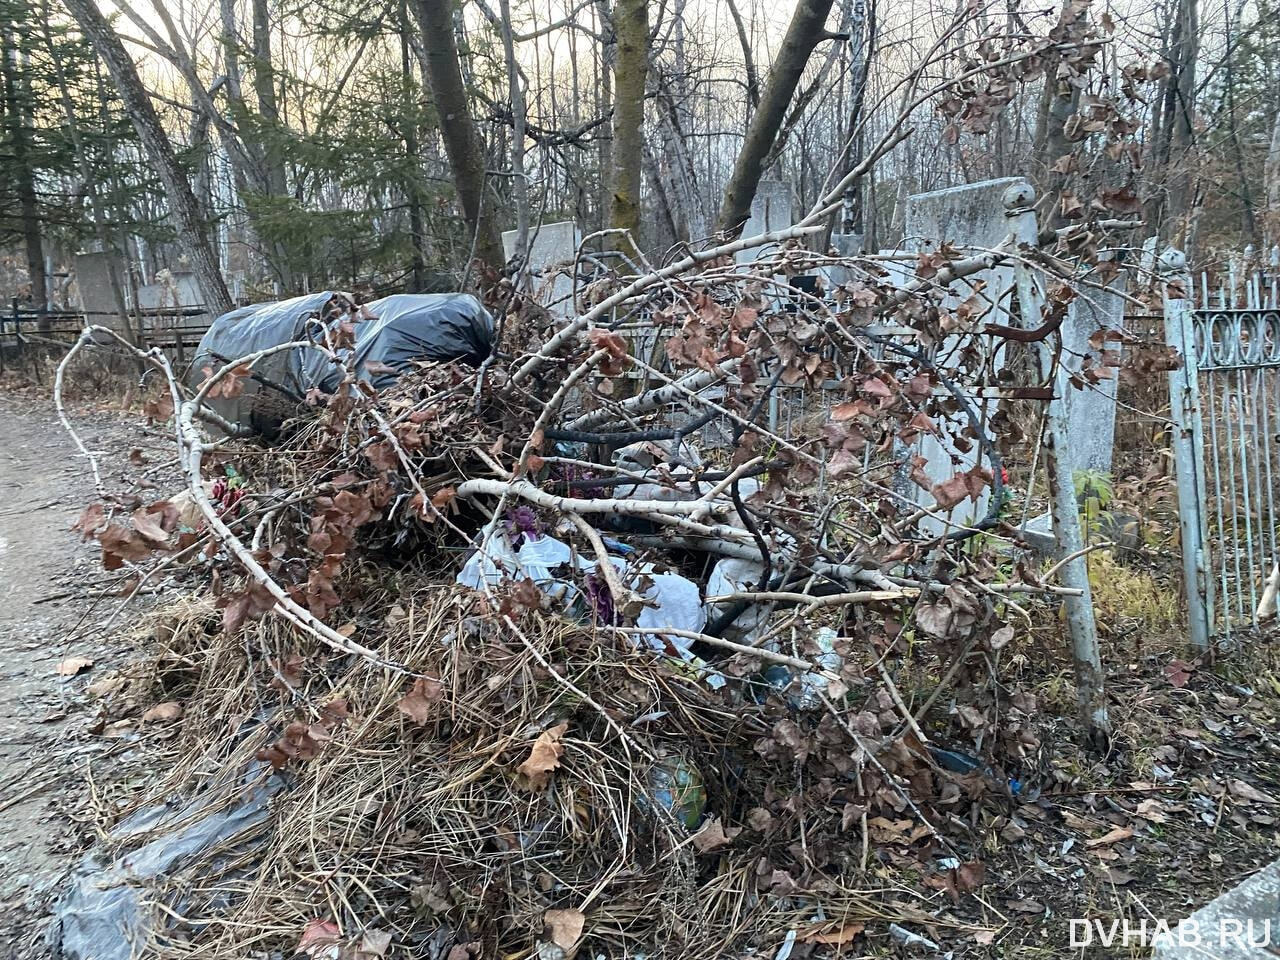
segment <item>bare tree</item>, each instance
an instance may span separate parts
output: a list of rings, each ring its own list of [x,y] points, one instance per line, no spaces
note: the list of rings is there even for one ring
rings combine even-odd
[[[170,214],[175,222],[179,240],[202,292],[206,308],[212,313],[219,314],[230,310],[233,304],[219,269],[218,261],[209,243],[199,209],[185,172],[178,161],[171,143],[130,58],[120,39],[97,8],[95,0],[66,0],[66,6],[108,70],[148,157],[167,190]]]
[[[633,238],[637,237],[640,221],[640,194],[644,149],[643,126],[649,46],[649,30],[647,0],[618,0],[613,13],[618,49],[615,73],[615,103],[613,119],[613,156],[615,168],[610,222],[613,227],[629,230]]]
[[[724,196],[718,222],[719,228],[736,236],[750,213],[750,207],[765,168],[765,161],[785,120],[792,97],[813,51],[821,40],[830,36],[825,29],[825,22],[832,6],[832,0],[799,0],[782,44],[760,98],[759,106],[753,114]]]
[[[499,0],[501,17],[499,28],[502,36],[512,118],[512,133],[511,156],[512,195],[515,203],[517,237],[515,251],[518,256],[526,257],[528,253],[530,220],[527,176],[525,170],[525,142],[527,115],[521,72],[517,65],[509,0]]]
[[[427,77],[440,121],[442,136],[453,181],[477,258],[492,268],[502,267],[505,258],[492,213],[485,201],[485,165],[481,139],[471,115],[460,64],[452,19],[452,4],[446,0],[418,0],[416,9],[422,33]]]

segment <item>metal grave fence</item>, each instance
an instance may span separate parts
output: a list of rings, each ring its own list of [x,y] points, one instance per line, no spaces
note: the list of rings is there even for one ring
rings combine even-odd
[[[1194,284],[1179,250],[1169,250],[1160,258],[1165,288],[1165,341],[1183,357],[1182,367],[1169,374],[1184,572],[1192,642],[1203,649],[1211,640],[1228,641],[1276,617],[1276,587],[1280,577],[1280,427],[1280,307],[1275,276],[1262,269],[1217,285],[1202,273]]]

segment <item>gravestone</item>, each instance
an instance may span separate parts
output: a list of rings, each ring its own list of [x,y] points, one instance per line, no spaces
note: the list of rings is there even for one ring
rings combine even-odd
[[[784,229],[794,223],[794,198],[790,183],[774,180],[761,180],[751,205],[750,214],[743,228],[741,236],[745,238],[754,237],[766,232]],[[737,252],[735,261],[743,264],[753,262],[763,253],[769,252],[770,247],[757,247]]]
[[[566,317],[575,313],[572,302],[573,282],[569,272],[577,255],[582,236],[572,220],[541,225],[529,230],[528,274],[532,281],[534,297],[556,316]],[[508,261],[515,255],[518,231],[510,230],[502,234],[504,254]]]
[[[1092,385],[1070,391],[1066,397],[1069,445],[1067,456],[1074,473],[1085,471],[1109,473],[1112,466],[1118,379],[1112,376]],[[1064,352],[1062,361],[1068,370],[1076,373],[1083,364],[1083,356],[1091,353],[1090,339],[1099,328],[1119,329],[1124,325],[1123,276],[1108,290],[1085,288],[1070,305],[1061,330]],[[1095,369],[1099,364],[1095,352]]]
[[[1271,864],[1180,922],[1167,919],[1168,933],[1161,929],[1157,934],[1155,919],[1149,925],[1152,935],[1146,944],[1154,946],[1153,960],[1258,960],[1275,955],[1280,943],[1280,860]]]
[[[1035,243],[1036,231],[1035,216],[1028,203],[1017,203],[1031,188],[1024,178],[1003,178],[911,196],[907,201],[905,223],[905,247],[910,253],[931,252],[948,243],[967,254],[969,248],[990,249],[1002,244],[1013,232],[1021,242]],[[967,450],[959,450],[950,440],[922,434],[917,453],[926,459],[924,470],[932,484],[940,484],[977,465],[980,451],[975,443]],[[952,310],[982,286],[984,296],[998,295],[1013,286],[1014,272],[1010,266],[1001,266],[952,283],[941,307]],[[965,524],[987,515],[990,493],[985,489],[975,502],[966,500],[940,515],[953,523]],[[948,524],[932,516],[922,521],[922,527],[935,535],[944,532]],[[995,401],[976,398],[972,401],[984,417],[994,413]],[[938,354],[949,357],[959,338],[949,336],[939,347]],[[916,488],[922,506],[933,503],[929,492]]]
[[[1036,243],[1037,227],[1031,204],[1035,193],[1024,178],[1005,178],[909,197],[906,214],[907,249],[913,252],[932,251],[947,242],[969,254],[999,246],[1012,232],[1019,242]],[[1068,422],[1068,450],[1064,451],[1073,475],[1081,471],[1110,472],[1115,420],[1116,379],[1110,378],[1080,390],[1072,390],[1065,399]],[[1077,373],[1090,349],[1089,340],[1099,328],[1119,328],[1123,322],[1122,280],[1111,290],[1086,289],[1070,304],[1061,329],[1066,369]],[[940,483],[975,464],[978,450],[960,452],[946,442],[924,436],[918,452],[929,460],[924,470],[932,482]],[[952,284],[942,306],[951,308],[969,296],[978,281],[985,281],[988,297],[1010,289],[1014,283],[1014,269],[1002,266]],[[987,512],[986,494],[975,504],[965,500],[948,515],[954,521],[980,518]],[[1028,522],[1029,531],[1040,534],[1052,528],[1047,515]],[[984,414],[993,413],[995,400],[974,401]],[[941,355],[946,356],[954,342],[942,344]],[[1007,316],[988,318],[997,322],[1012,322]],[[928,525],[940,532],[944,525],[936,522]],[[997,353],[993,366],[998,370],[1001,360]],[[921,500],[930,499],[922,490]]]
[[[119,323],[119,312],[110,283],[110,269],[113,259],[119,276],[123,276],[123,263],[114,253],[98,252],[77,254],[74,259],[74,270],[80,305],[90,323],[113,327]]]
[[[834,264],[820,267],[818,271],[823,280],[824,288],[829,292],[841,284],[861,279],[864,275],[861,271],[853,270],[845,266]],[[830,248],[838,257],[856,257],[864,252],[864,236],[860,234],[843,234],[833,233],[830,238]]]
[[[162,312],[166,310],[202,305],[203,296],[194,275],[188,271],[160,269],[155,276],[155,282],[141,286],[138,291],[139,306],[142,310]]]

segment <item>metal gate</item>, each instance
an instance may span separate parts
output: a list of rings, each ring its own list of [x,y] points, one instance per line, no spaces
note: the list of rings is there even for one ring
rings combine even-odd
[[[1183,357],[1182,367],[1169,373],[1183,561],[1192,642],[1203,648],[1213,639],[1225,641],[1275,617],[1280,555],[1278,544],[1280,488],[1280,308],[1275,277],[1259,273],[1213,290],[1204,274],[1194,290],[1182,253],[1170,249],[1160,258],[1165,284],[1165,341]]]

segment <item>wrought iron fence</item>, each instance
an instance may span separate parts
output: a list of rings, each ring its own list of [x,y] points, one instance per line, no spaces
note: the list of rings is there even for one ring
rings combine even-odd
[[[1280,576],[1280,332],[1280,304],[1277,297],[1278,277],[1261,270],[1245,276],[1232,275],[1214,287],[1207,274],[1200,274],[1197,289],[1182,271],[1183,259],[1178,251],[1167,251],[1161,261],[1174,296],[1165,295],[1167,341],[1181,353],[1184,366],[1170,375],[1184,565],[1193,639],[1202,644],[1252,629],[1276,616],[1276,586]]]

